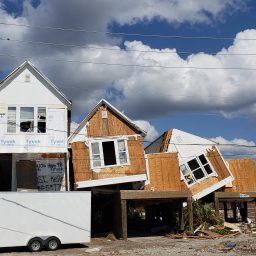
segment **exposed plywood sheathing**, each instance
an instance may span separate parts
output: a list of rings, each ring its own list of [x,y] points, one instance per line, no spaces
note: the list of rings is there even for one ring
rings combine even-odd
[[[130,161],[130,165],[118,166],[106,167],[93,171],[90,166],[90,161],[89,150],[85,143],[81,142],[76,142],[72,144],[73,165],[74,171],[74,178],[75,182],[90,180],[110,178],[142,174],[146,174],[146,169],[144,152],[143,145],[143,139],[141,138],[129,137],[128,142],[127,140]]]
[[[42,155],[41,153],[41,158],[49,159],[54,158],[65,158],[65,154],[63,153],[43,153]]]
[[[172,134],[172,130],[168,130],[168,131],[164,133],[164,136],[162,144],[160,150],[160,152],[167,152],[168,150],[169,145]]]
[[[238,159],[234,160],[228,160],[227,162],[232,173],[234,177],[234,181],[232,183],[232,187],[230,188],[225,188],[225,191],[240,192],[245,192],[252,191],[250,192],[256,191],[256,163],[254,159]]]
[[[215,146],[213,146],[211,150],[207,150],[207,157],[209,160],[211,164],[217,173],[218,175],[217,177],[219,181],[220,181],[230,176],[229,170],[225,164],[225,163]]]
[[[79,181],[89,180],[92,179],[92,172],[90,169],[89,150],[87,146],[86,146],[84,142],[75,142],[73,143],[72,144],[72,157],[74,172],[74,179],[75,183]]]
[[[219,179],[217,177],[211,176],[213,177],[209,177],[206,179],[201,181],[201,182],[194,185],[189,188],[192,193],[192,195],[195,195],[212,186],[219,182]]]
[[[147,185],[145,189],[147,190],[162,191],[184,191],[188,190],[184,183],[180,180],[180,172],[177,153],[161,153],[157,154],[148,154],[147,156],[148,158],[149,168],[150,184]]]
[[[87,133],[88,137],[102,137],[106,136],[106,131],[108,136],[116,136],[131,135],[138,134],[138,131],[133,127],[129,124],[123,120],[115,113],[108,108],[104,107],[106,106],[101,106],[98,110],[91,118],[88,122],[89,122],[89,124],[87,128]],[[107,111],[107,118],[102,118],[102,111]],[[107,125],[106,127],[106,123],[107,121]]]

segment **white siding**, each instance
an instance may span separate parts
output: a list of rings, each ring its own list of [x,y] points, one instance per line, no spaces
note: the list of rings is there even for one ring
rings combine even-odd
[[[57,96],[44,85],[44,79],[36,77],[30,70],[25,69],[0,91],[0,153],[44,153],[67,152],[67,106],[60,101]],[[37,107],[46,107],[46,133],[21,133],[19,130],[19,112],[17,111],[17,117],[16,121],[17,125],[17,133],[7,133],[7,114],[8,106],[13,106],[17,108],[17,110],[21,107],[33,107],[37,109]],[[29,77],[30,82],[26,82],[26,76]]]

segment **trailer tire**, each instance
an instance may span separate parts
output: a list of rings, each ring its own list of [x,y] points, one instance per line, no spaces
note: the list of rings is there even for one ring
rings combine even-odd
[[[43,246],[43,242],[41,238],[37,237],[33,238],[28,242],[28,245],[27,245],[30,252],[40,252],[42,250]]]
[[[48,251],[54,251],[58,249],[59,249],[59,248],[61,244],[60,240],[56,237],[52,236],[53,237],[49,237],[46,241],[45,246]]]

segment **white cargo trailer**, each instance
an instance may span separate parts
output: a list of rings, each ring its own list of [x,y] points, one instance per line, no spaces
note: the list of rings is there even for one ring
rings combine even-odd
[[[4,192],[0,192],[0,247],[28,246],[30,251],[39,251],[44,247],[49,250],[56,250],[61,244],[84,243],[90,241],[91,217],[91,192]]]

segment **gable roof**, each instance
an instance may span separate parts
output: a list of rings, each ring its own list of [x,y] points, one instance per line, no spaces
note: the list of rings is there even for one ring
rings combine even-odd
[[[109,109],[126,122],[130,125],[141,134],[143,135],[141,136],[146,136],[146,132],[143,130],[130,119],[116,108],[106,100],[105,99],[101,99],[93,109],[79,125],[76,130],[72,133],[68,139],[68,142],[72,141],[72,140],[81,130],[91,118],[97,111],[102,105],[106,105]]]
[[[64,93],[59,90],[52,82],[35,67],[31,62],[27,61],[25,61],[18,67],[9,74],[6,78],[1,81],[0,82],[0,91],[4,89],[12,80],[24,70],[27,68],[28,69],[38,78],[40,78],[46,83],[44,83],[47,88],[53,93],[54,93],[57,98],[70,109],[71,109],[72,102],[67,98]]]
[[[166,131],[162,134],[145,148],[145,150],[146,154],[148,150],[148,153],[153,153],[149,151],[151,147],[155,153],[168,152],[168,147],[172,138],[176,131],[191,135],[192,136],[197,137],[201,139],[209,141],[209,145],[212,145],[217,144],[217,143],[209,139],[205,138],[192,134],[186,132],[173,128]],[[183,145],[189,146],[189,144],[185,144]],[[154,146],[153,146],[154,144],[158,144]]]

